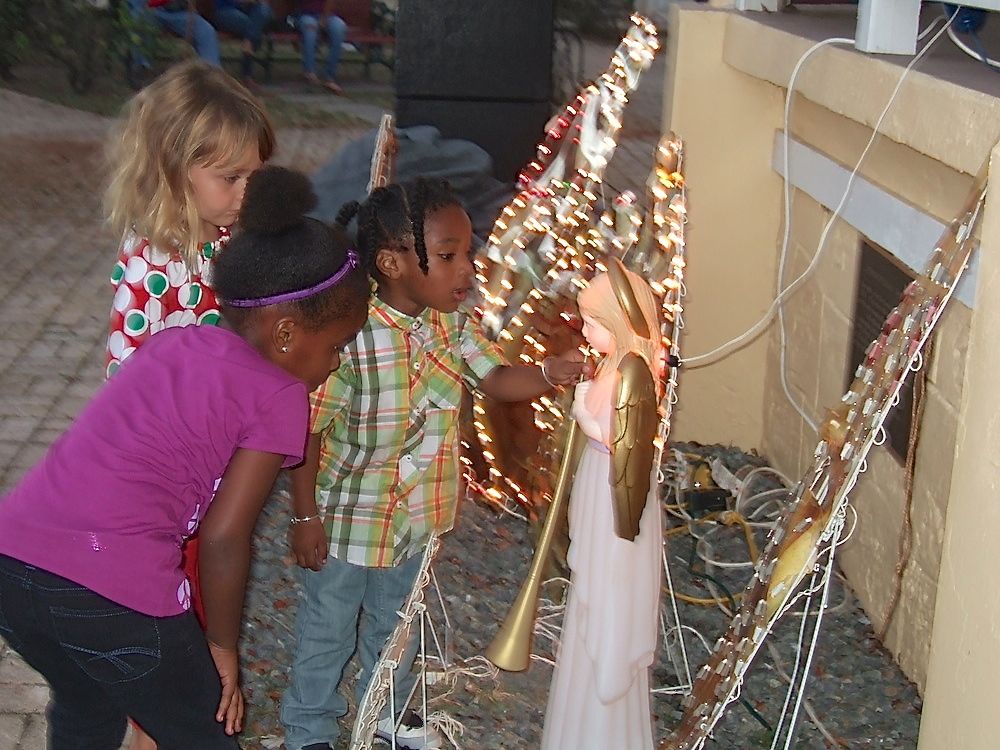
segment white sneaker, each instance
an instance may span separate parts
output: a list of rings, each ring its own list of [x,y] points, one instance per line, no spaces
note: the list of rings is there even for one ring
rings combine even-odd
[[[404,714],[395,734],[396,747],[402,750],[442,750],[444,746],[444,739],[438,730],[430,726],[425,727],[422,719],[414,711],[408,711]],[[378,721],[375,737],[391,747],[392,741],[393,725],[391,717],[387,717]]]

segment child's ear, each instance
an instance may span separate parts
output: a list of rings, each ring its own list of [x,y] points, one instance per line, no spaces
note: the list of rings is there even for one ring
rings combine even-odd
[[[381,248],[376,251],[375,260],[375,268],[386,278],[394,280],[399,278],[403,273],[403,269],[401,263],[401,254],[390,249],[386,248]]]
[[[293,350],[296,342],[297,323],[292,317],[281,317],[274,321],[271,327],[271,343],[275,351],[283,354],[287,354]]]

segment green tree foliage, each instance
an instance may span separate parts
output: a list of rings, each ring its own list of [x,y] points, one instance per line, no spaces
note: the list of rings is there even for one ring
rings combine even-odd
[[[78,93],[87,92],[101,74],[111,70],[116,63],[124,60],[129,50],[141,45],[150,35],[144,32],[140,21],[133,17],[125,0],[0,0],[0,7],[21,6],[22,14],[18,28],[22,46],[15,48],[15,53],[26,45],[61,63],[65,69],[71,86]],[[3,43],[6,31],[0,33],[0,65],[5,51]],[[7,28],[7,16],[0,10],[0,27]]]
[[[27,32],[29,0],[0,0],[0,79],[9,80],[12,76],[12,70],[28,47],[29,39]]]

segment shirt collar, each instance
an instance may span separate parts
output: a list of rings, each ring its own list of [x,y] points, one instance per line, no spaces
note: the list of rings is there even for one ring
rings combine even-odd
[[[371,315],[388,327],[410,332],[417,331],[430,324],[431,308],[427,308],[417,316],[410,316],[392,307],[376,296],[373,296],[371,304]]]
[[[212,260],[222,247],[226,245],[231,238],[231,230],[227,227],[219,227],[220,234],[218,238],[211,242],[203,243],[201,247],[201,255],[204,260]]]

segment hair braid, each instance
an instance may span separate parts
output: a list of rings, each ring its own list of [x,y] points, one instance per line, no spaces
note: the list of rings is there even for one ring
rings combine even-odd
[[[357,232],[357,243],[366,269],[373,275],[376,270],[376,256],[378,249],[386,244],[388,237],[379,217],[389,195],[388,188],[378,188],[372,192],[367,201],[361,206],[357,216],[358,225]]]
[[[374,210],[369,210],[363,224],[359,223],[359,229],[358,233],[359,243],[363,245],[362,250],[365,265],[370,274],[374,274],[376,267],[376,256],[380,243],[381,237],[384,233]]]
[[[335,219],[335,223],[346,230],[351,221],[357,216],[361,208],[361,204],[357,201],[350,201],[342,206],[338,212]]]
[[[452,205],[462,205],[445,179],[420,177],[403,185],[393,184],[373,190],[366,201],[355,211],[353,202],[344,205],[338,214],[337,223],[345,225],[357,216],[357,246],[366,267],[373,276],[377,275],[376,253],[383,248],[399,252],[408,252],[410,237],[422,272],[426,275],[429,271],[428,255],[424,237],[425,216],[440,208]]]
[[[428,273],[428,259],[426,246],[424,238],[424,221],[427,207],[428,181],[423,178],[417,178],[414,183],[408,211],[411,225],[413,230],[414,248],[418,258],[420,268],[425,275]]]

